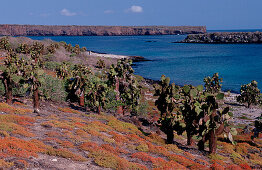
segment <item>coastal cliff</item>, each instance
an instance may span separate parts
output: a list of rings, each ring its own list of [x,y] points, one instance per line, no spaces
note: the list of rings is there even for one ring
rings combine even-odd
[[[219,43],[223,44],[230,43],[262,43],[262,32],[218,32],[214,33],[198,34],[191,34],[186,37],[185,40],[181,41],[181,43]]]
[[[4,25],[0,25],[0,35],[5,36],[111,36],[144,35],[166,35],[187,34],[191,34],[206,33],[206,26],[74,26],[59,26],[37,25],[10,25],[6,24]]]

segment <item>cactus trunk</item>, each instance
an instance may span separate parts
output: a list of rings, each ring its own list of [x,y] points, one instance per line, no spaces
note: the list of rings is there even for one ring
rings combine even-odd
[[[215,133],[215,130],[211,130],[210,132],[209,145],[209,151],[212,155],[212,153],[216,153],[217,143],[217,137]]]
[[[224,123],[224,122],[218,127],[220,128],[216,129],[216,131],[215,135],[217,135],[217,136],[222,134],[225,128]]]
[[[187,144],[188,146],[192,146],[193,145],[193,141],[192,136],[189,131],[188,133],[187,131]]]
[[[35,113],[39,113],[39,109],[40,105],[39,100],[39,90],[37,84],[34,88],[33,93],[33,99],[34,111]]]
[[[167,140],[166,143],[169,144],[173,144],[174,134],[173,129],[171,130],[171,129],[166,132],[167,136]]]
[[[13,99],[12,92],[11,82],[10,78],[6,78],[8,79],[4,79],[3,82],[5,89],[6,96],[6,100],[7,104],[12,104],[12,97]]]
[[[79,98],[79,105],[83,107],[84,107],[85,103],[85,99],[84,92],[82,92]]]
[[[101,114],[101,106],[98,106],[97,110],[98,114]]]
[[[252,103],[248,102],[248,108],[250,108],[251,104]]]
[[[119,78],[116,78],[116,83],[115,87],[116,95],[116,101],[120,101],[120,97],[119,92],[120,94],[119,90],[119,86],[120,82],[119,83]],[[117,113],[119,114],[123,114],[123,107],[122,106],[118,106],[117,109]]]

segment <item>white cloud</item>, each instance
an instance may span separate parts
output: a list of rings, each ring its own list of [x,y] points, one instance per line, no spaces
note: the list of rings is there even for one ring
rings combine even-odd
[[[105,10],[104,13],[106,14],[110,14],[115,12],[112,10]]]
[[[134,13],[139,13],[143,12],[143,8],[140,6],[132,5],[134,6],[132,6],[127,10]]]
[[[67,8],[66,10],[65,8],[61,10],[60,13],[61,15],[66,16],[74,16],[77,14],[74,12],[70,12]]]

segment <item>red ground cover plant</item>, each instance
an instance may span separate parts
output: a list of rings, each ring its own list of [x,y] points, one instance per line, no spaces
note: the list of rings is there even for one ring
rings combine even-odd
[[[110,136],[111,134],[113,138],[116,142],[121,144],[122,143],[128,143],[129,140],[123,135],[121,134],[119,134],[113,131],[109,132]]]
[[[34,110],[22,108],[16,107],[9,105],[6,103],[0,103],[0,111],[11,114],[21,114],[32,113],[33,111]]]
[[[251,170],[252,168],[247,164],[241,164],[239,165],[242,169],[247,170]]]
[[[190,160],[183,156],[174,154],[172,154],[168,156],[169,159],[174,161],[184,166],[189,167],[194,166],[192,165],[196,164],[194,161]]]
[[[165,156],[169,156],[171,154],[165,147],[153,145],[152,143],[147,142],[148,148],[149,148],[149,152]]]
[[[7,137],[3,138],[0,138],[0,158],[16,157],[19,158],[29,158],[30,156],[37,157],[37,153],[39,152],[43,152],[44,151],[43,148],[40,147],[33,143],[29,141],[27,141],[13,137]]]
[[[225,168],[228,170],[242,170],[242,168],[240,166],[236,165],[230,165]]]
[[[63,112],[70,113],[81,114],[79,111],[66,107],[58,107],[58,110]]]
[[[210,168],[213,170],[224,170],[225,168],[221,165],[215,162],[215,163],[212,164]]]
[[[138,152],[131,155],[132,158],[136,158],[142,160],[144,162],[151,162],[154,169],[170,169],[174,168],[179,169],[185,169],[187,168],[183,166],[174,161],[169,161],[169,162],[163,159],[164,158],[159,158],[159,157],[157,158],[153,157],[148,154],[144,152]]]

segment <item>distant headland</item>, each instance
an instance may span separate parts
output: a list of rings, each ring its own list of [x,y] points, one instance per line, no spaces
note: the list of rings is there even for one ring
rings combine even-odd
[[[206,33],[206,26],[84,26],[70,25],[66,26],[54,25],[53,26],[49,25],[16,25],[2,24],[0,27],[0,35],[5,36],[118,36],[141,35],[166,35],[189,34],[195,34]]]
[[[217,44],[235,44],[240,43],[238,44],[247,43],[262,43],[262,32],[218,32],[214,33],[196,34],[191,34],[186,37],[185,40],[184,40],[178,43],[198,43]]]

